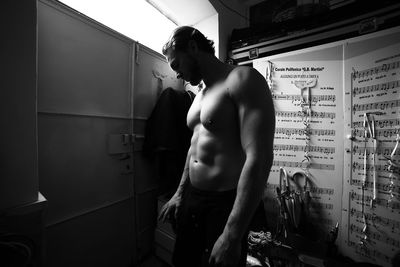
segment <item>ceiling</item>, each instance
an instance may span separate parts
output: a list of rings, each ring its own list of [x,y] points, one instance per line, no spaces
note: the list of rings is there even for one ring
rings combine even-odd
[[[145,0],[157,8],[161,12],[179,25],[193,25],[203,20],[216,14],[217,12],[209,0],[189,0],[191,1],[183,0]],[[250,6],[267,0],[212,0],[211,2],[215,2],[222,1],[225,5],[229,5],[229,1],[235,1],[243,5]]]
[[[213,7],[208,0],[190,0],[190,2],[186,0],[145,0],[156,8],[166,16],[179,25],[193,25],[204,19],[212,16],[216,14],[216,10]]]

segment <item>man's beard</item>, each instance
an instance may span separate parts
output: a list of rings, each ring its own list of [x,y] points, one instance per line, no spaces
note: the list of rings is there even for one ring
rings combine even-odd
[[[200,73],[200,67],[197,61],[193,58],[191,58],[191,60],[192,64],[191,64],[189,81],[188,82],[193,86],[197,86],[202,81],[202,77]]]

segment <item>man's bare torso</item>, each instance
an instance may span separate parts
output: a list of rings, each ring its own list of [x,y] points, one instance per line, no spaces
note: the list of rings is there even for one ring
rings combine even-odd
[[[236,188],[245,159],[241,144],[237,109],[233,99],[229,94],[229,87],[234,85],[229,85],[229,78],[224,81],[209,88],[204,89],[198,93],[188,113],[187,120],[188,126],[193,130],[193,134],[189,151],[190,158],[189,165],[189,175],[192,185],[201,189],[215,191],[222,191]]]

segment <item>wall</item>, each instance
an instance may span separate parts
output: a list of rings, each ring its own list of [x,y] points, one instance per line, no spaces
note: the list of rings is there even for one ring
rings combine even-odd
[[[2,125],[0,135],[0,210],[33,202],[37,200],[38,194],[37,151],[36,106],[36,5],[36,0],[20,1],[10,1],[3,3],[0,13],[1,24],[7,26],[2,28],[2,46],[1,53],[2,63],[0,106],[0,113]]]
[[[37,9],[36,0],[16,1],[8,0],[3,2],[0,11],[0,22],[2,26],[1,60],[0,99],[0,115],[2,124],[0,134],[0,237],[2,245],[0,265],[7,263],[14,266],[24,261],[28,262],[29,266],[40,266],[43,262],[43,215],[46,205],[46,200],[38,192],[38,172],[37,168],[38,160],[36,114],[37,75]],[[23,246],[26,250],[15,249],[18,245]],[[14,248],[11,254],[8,248]]]
[[[219,28],[218,26],[219,16],[220,15],[216,14],[212,16],[205,19],[194,25],[192,26],[199,30],[203,33],[204,33],[207,38],[214,41],[215,50],[215,54],[218,58],[220,54],[220,50],[219,43],[220,45],[219,34]]]
[[[225,61],[227,57],[229,46],[229,42],[231,35],[233,29],[238,28],[243,28],[248,26],[248,20],[228,9],[224,6],[218,1],[214,0],[209,0],[214,7],[217,11],[218,15],[218,21],[219,43],[219,58],[223,61]],[[245,5],[242,4],[237,1],[229,1],[229,7],[246,17],[247,17],[248,9]]]

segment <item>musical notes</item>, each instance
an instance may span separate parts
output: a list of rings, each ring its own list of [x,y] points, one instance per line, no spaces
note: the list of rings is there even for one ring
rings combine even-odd
[[[394,81],[391,81],[389,82],[372,85],[365,86],[361,87],[354,87],[353,90],[353,96],[355,96],[359,94],[366,94],[374,92],[382,91],[386,91],[392,89],[399,88],[400,86],[400,81],[398,80]]]
[[[383,119],[381,120],[375,120],[375,125],[380,128],[391,128],[400,126],[400,119]],[[363,121],[356,121],[358,122],[353,122],[352,125],[353,128],[359,128],[363,127]]]
[[[334,189],[330,188],[324,188],[313,186],[308,186],[304,189],[311,193],[311,195],[333,195],[334,193]],[[276,188],[280,185],[276,184],[267,184],[267,189],[271,190],[276,191]]]
[[[374,152],[374,148],[373,147],[369,147],[363,146],[359,147],[358,145],[354,145],[352,151],[353,155],[357,155],[356,154],[360,155],[364,155],[365,152],[367,156],[368,156]],[[375,153],[379,156],[389,156],[393,148],[391,147],[377,147],[379,148],[375,149]]]
[[[371,259],[375,261],[378,259],[385,262],[390,264],[391,262],[391,258],[380,251],[379,251],[375,249],[369,249],[359,245],[359,244],[360,243],[349,240],[348,243],[349,247],[351,247],[355,249],[356,253],[360,255]]]
[[[286,118],[291,117],[289,118],[298,117],[303,117],[304,115],[304,113],[300,111],[295,112],[293,111],[276,111],[276,116],[279,117],[284,117]],[[314,118],[324,118],[335,119],[336,115],[336,113],[330,112],[321,112],[311,111],[311,117]]]
[[[285,150],[289,151],[298,152],[298,151],[305,152],[317,152],[327,154],[331,154],[335,153],[335,147],[327,147],[315,146],[295,145],[279,144],[275,144],[274,146],[274,150],[277,151]]]
[[[354,104],[353,107],[353,112],[359,111],[378,110],[385,110],[389,108],[391,109],[396,108],[398,108],[400,105],[400,100],[394,100],[390,101],[386,101],[370,103],[362,104]]]
[[[353,71],[352,76],[353,80],[358,79],[362,79],[369,76],[373,75],[377,75],[381,73],[387,72],[390,70],[394,70],[400,67],[400,61],[395,61],[397,62],[394,62],[387,64],[386,63],[376,67],[363,70],[359,71]]]
[[[400,248],[400,241],[397,237],[397,239],[390,236],[387,236],[375,231],[370,230],[368,233],[368,237],[377,241],[393,246],[397,248]],[[359,234],[363,234],[363,228],[353,224],[350,225],[350,230],[351,232],[355,232]]]
[[[323,209],[332,210],[333,208],[333,204],[329,203],[316,202],[312,202],[310,203],[312,208],[315,209],[320,210],[318,209]]]
[[[307,167],[310,169],[315,169],[328,170],[332,171],[335,169],[335,165],[333,164],[324,164],[316,163],[310,162],[312,163],[306,162],[300,162],[282,161],[274,160],[273,162],[273,166],[287,167],[296,168],[301,168],[303,169]]]
[[[396,202],[396,201],[389,202],[388,199],[380,198],[379,197],[376,201],[376,204],[384,208],[389,208],[393,210],[400,210],[400,202]],[[354,201],[362,202],[359,204],[362,204],[366,206],[369,206],[372,197],[368,196],[364,196],[364,200],[361,194],[358,194],[354,192],[351,192],[350,194],[350,198],[353,202]]]
[[[353,42],[347,40],[333,49],[329,46],[329,58],[325,58],[320,47],[314,56],[312,47],[307,51],[303,61],[302,54],[289,54],[279,55],[253,62],[253,66],[258,67],[261,73],[267,73],[274,82],[273,100],[277,118],[276,123],[274,145],[274,159],[269,181],[274,183],[267,186],[275,192],[279,177],[279,167],[284,167],[290,175],[297,171],[308,172],[310,179],[306,188],[311,194],[310,213],[313,220],[317,219],[319,225],[325,220],[341,223],[339,248],[357,261],[371,262],[381,266],[389,266],[394,252],[400,249],[400,177],[396,176],[393,181],[395,197],[390,201],[390,181],[388,167],[388,160],[395,145],[395,137],[400,131],[400,55],[398,51],[400,28],[388,35],[389,41],[385,38],[368,37]],[[311,90],[301,90],[310,79],[308,75],[318,75],[317,82]],[[325,67],[322,71],[308,73],[301,68],[311,65]],[[278,71],[273,73],[266,71],[269,60]],[[384,42],[386,46],[369,45],[378,41]],[[364,113],[368,113],[368,124],[364,125]],[[366,137],[366,128],[375,134]],[[293,78],[295,75],[307,75],[307,78]],[[337,51],[337,60],[331,60],[335,53],[331,51]],[[343,52],[349,53],[344,58]]]
[[[303,128],[276,128],[275,130],[275,134],[283,134],[288,136],[295,135],[303,135],[307,134],[307,135],[326,136],[335,136],[335,130],[323,129],[309,129],[307,130]]]
[[[285,94],[273,94],[272,96],[274,100],[289,100],[293,102],[296,101],[302,102],[303,101],[303,97],[301,95]],[[314,103],[321,102],[321,101],[334,102],[336,101],[336,96],[334,95],[312,95],[310,100]]]
[[[376,183],[376,185],[377,189],[382,191],[387,192],[389,191],[389,183]],[[356,179],[355,178],[351,180],[351,184],[354,185],[361,187],[363,182],[362,180]],[[370,189],[373,187],[373,182],[369,181],[365,181],[365,186],[363,187]],[[400,187],[395,185],[392,190],[395,193],[400,193]],[[351,199],[357,199],[355,198],[351,197],[353,198]]]
[[[375,130],[376,137],[378,138],[378,139],[383,137],[386,138],[391,138],[395,136],[399,133],[400,133],[400,128],[389,128],[391,129],[387,129],[381,130],[383,129],[377,130]],[[364,129],[355,129],[353,132],[354,136],[364,138]]]
[[[307,189],[313,194],[324,195],[333,195],[334,193],[334,189],[330,188],[311,187]]]
[[[345,84],[350,85],[345,90],[349,98],[345,99],[345,108],[350,111],[344,117],[349,126],[351,148],[345,156],[345,161],[351,163],[345,165],[345,173],[350,178],[347,190],[349,197],[347,209],[349,229],[347,243],[352,250],[348,252],[362,261],[374,263],[380,266],[391,266],[391,259],[393,255],[400,247],[400,204],[398,196],[400,195],[400,181],[397,175],[392,188],[389,176],[388,161],[393,150],[396,135],[400,132],[400,59],[398,38],[400,31],[400,27],[392,37],[387,36],[390,40],[387,45],[377,49],[368,46],[378,40],[374,38],[365,40],[364,49],[369,52],[346,59],[346,70],[353,69],[345,78]],[[390,189],[396,190],[393,201],[390,197]],[[359,46],[348,48],[351,55]]]
[[[399,221],[374,214],[366,212],[367,213],[364,213],[366,219],[376,225],[377,224],[381,226],[388,227],[392,229],[400,229],[400,221]],[[354,208],[351,208],[350,212],[350,216],[357,218],[363,218],[363,216],[362,212]]]
[[[357,162],[353,162],[352,166],[352,170],[355,171],[364,171],[364,167],[365,168],[367,172],[371,172],[375,171],[375,170],[380,172],[383,171],[388,171],[388,164],[383,165],[379,165],[367,164],[365,167],[364,165]]]

